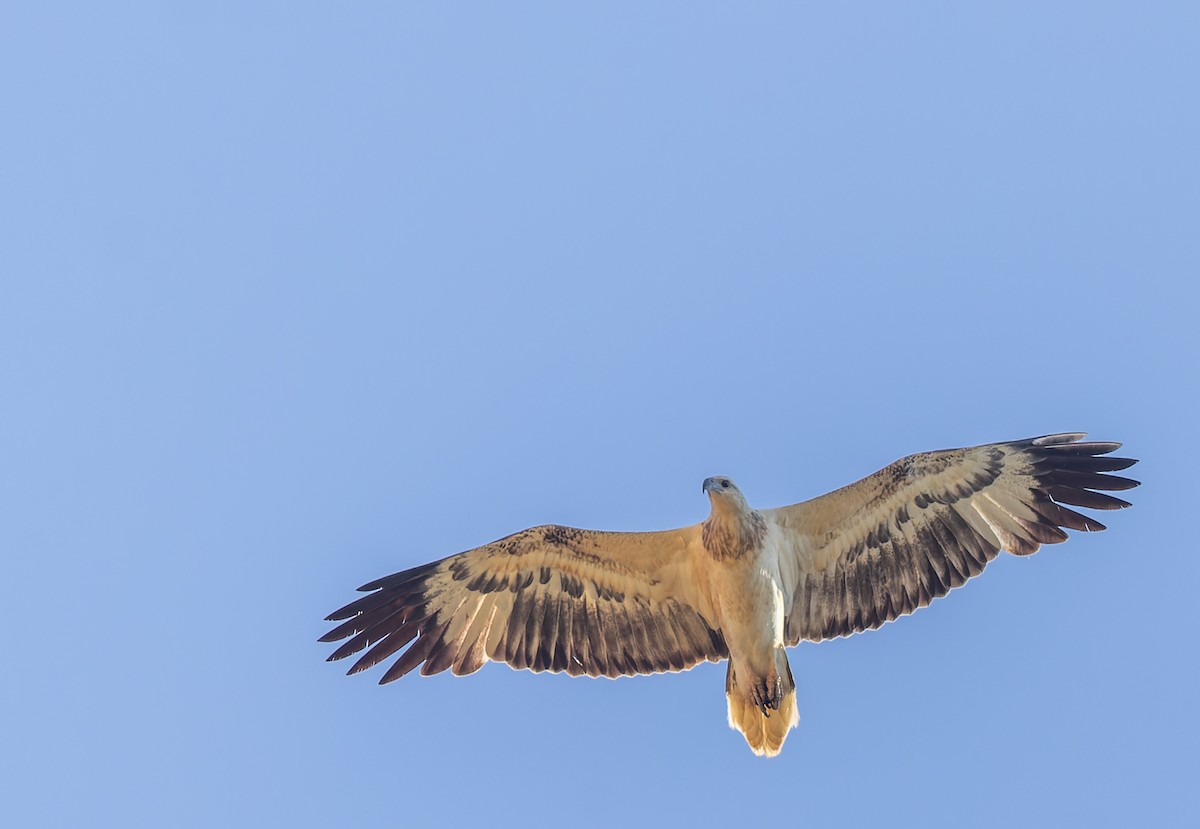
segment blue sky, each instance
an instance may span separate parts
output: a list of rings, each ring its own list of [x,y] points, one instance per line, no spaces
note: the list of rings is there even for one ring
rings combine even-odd
[[[1186,522],[1194,515],[1200,118],[1195,102],[1197,8],[1191,3],[653,4],[80,4],[8,4],[0,12],[3,178],[0,186],[3,600],[8,621],[3,812],[19,826],[410,825],[569,820],[581,827],[668,820],[953,826],[1184,824],[1196,820],[1194,588],[1200,569]],[[852,481],[909,452],[1076,429],[1125,443],[1144,485],[1105,533],[994,564],[984,576],[920,613],[868,635],[792,650],[802,722],[777,760],[758,760],[725,724],[724,667],[613,682],[519,673],[495,664],[466,679],[409,677],[386,687],[324,663],[323,618],[368,580],[544,522],[627,531],[687,525],[708,514],[700,480],[728,473],[759,507],[795,502]]]

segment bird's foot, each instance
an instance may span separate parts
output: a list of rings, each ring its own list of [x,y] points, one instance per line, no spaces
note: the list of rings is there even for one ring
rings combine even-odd
[[[770,710],[778,710],[783,699],[784,693],[782,678],[773,670],[764,678],[755,678],[751,691],[751,701],[761,712],[766,717],[770,717]]]

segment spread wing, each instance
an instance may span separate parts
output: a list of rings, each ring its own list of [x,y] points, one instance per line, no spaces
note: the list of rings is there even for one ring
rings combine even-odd
[[[920,608],[980,573],[1002,548],[1019,556],[1035,553],[1042,544],[1063,542],[1068,536],[1064,530],[1103,531],[1104,524],[1071,510],[1063,504],[1106,510],[1128,507],[1130,503],[1096,490],[1126,490],[1139,482],[1107,473],[1122,470],[1136,463],[1134,459],[1103,457],[1119,448],[1119,443],[1079,442],[1084,434],[1059,434],[1025,440],[911,455],[856,483],[810,501],[764,512],[783,528],[785,552],[782,571],[791,602],[786,621],[786,640],[792,646],[802,639],[816,641],[870,629]]]
[[[699,547],[699,526],[657,533],[609,533],[554,526],[534,527],[472,550],[376,580],[359,589],[370,593],[330,615],[326,620],[342,622],[320,640],[328,643],[349,638],[328,659],[341,659],[370,647],[348,673],[367,669],[408,647],[380,678],[382,685],[420,666],[426,676],[449,669],[459,675],[476,671],[488,660],[504,661],[518,669],[612,676],[683,670],[703,660],[720,661],[728,653],[692,555]]]

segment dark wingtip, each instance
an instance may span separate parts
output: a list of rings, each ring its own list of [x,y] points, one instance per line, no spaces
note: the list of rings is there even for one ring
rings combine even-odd
[[[1047,517],[1062,526],[1081,531],[1100,531],[1106,529],[1101,522],[1068,509],[1064,505],[1101,510],[1116,510],[1131,507],[1130,502],[1104,492],[1130,490],[1142,484],[1137,480],[1107,473],[1126,469],[1138,463],[1137,459],[1108,456],[1121,447],[1122,443],[1097,441],[1079,442],[1080,434],[1049,436],[1034,440],[1035,474],[1042,491],[1051,498],[1055,506]]]

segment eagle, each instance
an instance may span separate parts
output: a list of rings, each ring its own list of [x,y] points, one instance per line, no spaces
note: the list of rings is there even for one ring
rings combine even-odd
[[[326,617],[337,625],[319,640],[342,643],[328,658],[337,661],[366,650],[348,671],[355,674],[400,654],[379,679],[384,685],[420,667],[420,674],[471,674],[493,659],[519,669],[611,677],[685,670],[703,661],[728,662],[725,686],[729,726],[740,731],[755,754],[775,757],[798,720],[795,684],[785,648],[871,630],[923,607],[981,573],[1002,550],[1021,557],[1068,538],[1065,530],[1100,531],[1106,526],[1069,506],[1111,511],[1131,504],[1104,492],[1130,489],[1140,482],[1110,473],[1131,467],[1137,460],[1110,456],[1121,443],[1083,441],[1085,433],[1069,433],[910,455],[855,483],[802,503],[771,509],[753,509],[730,477],[713,476],[702,482],[712,510],[703,523],[659,532],[604,532],[554,525],[535,526],[470,550],[377,579],[358,588],[366,594]]]

